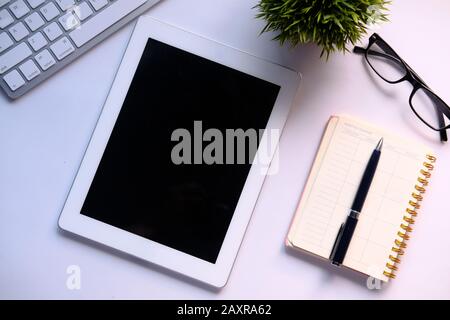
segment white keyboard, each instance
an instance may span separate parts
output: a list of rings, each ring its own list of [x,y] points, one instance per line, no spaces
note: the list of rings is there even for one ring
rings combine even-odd
[[[0,85],[10,98],[15,98],[19,97],[69,63],[96,44],[159,1],[160,0],[0,0]]]

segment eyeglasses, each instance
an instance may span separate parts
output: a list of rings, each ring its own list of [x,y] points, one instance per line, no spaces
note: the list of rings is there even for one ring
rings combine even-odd
[[[441,141],[447,141],[447,135],[446,130],[450,128],[450,124],[446,124],[450,122],[450,108],[440,97],[435,94],[417,74],[380,36],[375,33],[370,37],[368,47],[364,48],[356,46],[353,51],[358,54],[364,54],[368,63],[375,73],[388,83],[395,84],[405,81],[411,82],[413,89],[409,101],[409,105],[416,116],[426,125],[430,128],[440,133]]]

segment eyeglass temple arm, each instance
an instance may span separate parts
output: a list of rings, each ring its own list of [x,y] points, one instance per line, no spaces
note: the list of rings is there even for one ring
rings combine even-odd
[[[378,56],[382,57],[387,58],[396,62],[401,63],[402,63],[401,60],[400,60],[393,56],[388,54],[372,50],[368,50],[368,52],[367,49],[361,47],[355,46],[353,52],[359,54],[365,54],[367,50],[367,52],[370,54],[374,56]],[[416,75],[414,71],[407,65],[408,68]]]
[[[354,53],[361,54],[365,54],[366,50],[365,48],[357,46],[355,46],[353,50]]]
[[[384,57],[394,61],[398,63],[402,62],[398,59],[388,54],[383,53],[372,50],[368,50],[365,48],[357,46],[355,46],[353,50],[354,53],[359,54],[365,54],[366,52],[371,55]],[[425,87],[429,88],[422,78],[420,78],[417,74],[407,63],[403,61],[403,62],[418,81],[420,81]],[[445,123],[444,116],[442,111],[440,111],[436,108],[437,115],[439,124],[441,127],[445,127]],[[447,133],[445,129],[439,131],[440,136],[440,140],[444,142],[448,140]]]

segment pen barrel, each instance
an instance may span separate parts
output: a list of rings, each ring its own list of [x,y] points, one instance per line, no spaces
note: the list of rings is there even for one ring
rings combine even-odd
[[[340,228],[330,256],[330,259],[334,265],[341,265],[343,262],[347,252],[355,230],[358,221],[359,215],[362,209],[373,179],[380,158],[383,139],[381,139],[375,149],[372,153],[364,172],[349,214],[344,224],[342,224]]]
[[[354,211],[352,210],[342,227],[337,238],[336,245],[330,258],[333,264],[337,265],[341,265],[343,262],[356,227],[358,222],[359,212]]]
[[[374,150],[369,160],[365,170],[362,177],[358,190],[351,208],[355,211],[361,212],[366,198],[376,171],[377,166],[381,155],[380,151]]]

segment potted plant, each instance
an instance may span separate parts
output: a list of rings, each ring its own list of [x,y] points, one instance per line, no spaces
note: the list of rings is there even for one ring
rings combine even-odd
[[[277,33],[274,39],[282,43],[289,42],[294,46],[305,43],[314,43],[322,48],[321,56],[325,55],[327,59],[332,52],[339,51],[344,52],[348,50],[346,46],[349,43],[355,44],[366,33],[368,25],[381,21],[387,21],[386,6],[390,1],[380,0],[261,0],[256,7],[259,12],[256,17],[265,19],[267,23],[262,32],[273,31]]]

